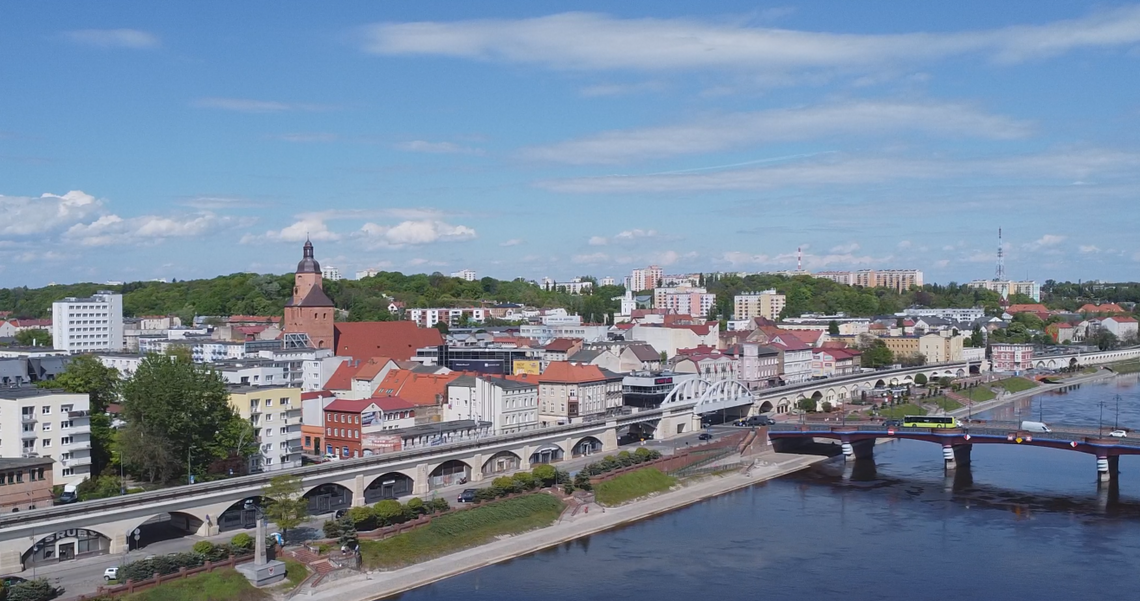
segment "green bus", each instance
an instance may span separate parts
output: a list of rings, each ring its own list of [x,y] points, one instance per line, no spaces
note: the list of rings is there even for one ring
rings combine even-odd
[[[951,416],[905,416],[902,421],[903,427],[920,428],[955,428],[960,427],[960,422],[955,418]]]

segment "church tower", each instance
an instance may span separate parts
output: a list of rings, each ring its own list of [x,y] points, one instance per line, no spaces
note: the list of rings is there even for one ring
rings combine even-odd
[[[284,333],[302,333],[307,334],[314,348],[332,348],[334,335],[334,304],[324,292],[321,269],[314,257],[314,250],[311,241],[307,240],[303,248],[303,259],[299,262],[295,275],[295,283],[292,297],[287,303],[284,310]]]

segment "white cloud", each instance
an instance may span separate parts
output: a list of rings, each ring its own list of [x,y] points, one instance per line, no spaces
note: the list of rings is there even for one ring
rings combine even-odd
[[[426,55],[539,65],[555,69],[668,71],[722,69],[771,74],[837,70],[864,71],[905,64],[931,62],[953,56],[980,55],[1000,63],[1012,63],[1088,48],[1126,47],[1140,42],[1140,7],[1133,6],[1095,12],[1085,17],[1036,25],[1018,25],[995,29],[936,33],[848,34],[751,27],[740,23],[699,21],[692,19],[621,19],[599,14],[565,13],[526,19],[494,19],[441,22],[381,23],[364,28],[362,50],[379,55]]]
[[[851,242],[851,243],[843,245],[839,245],[831,248],[830,252],[834,253],[847,254],[851,253],[860,248],[859,244],[855,242]]]
[[[1022,248],[1029,251],[1035,251],[1055,246],[1067,239],[1067,236],[1050,234],[1045,234],[1040,238],[1032,242],[1023,245]]]
[[[508,247],[520,245],[524,243],[523,239],[516,238],[514,239],[510,239],[500,243],[500,247]]]
[[[897,248],[902,249],[907,249],[912,247],[912,242],[909,240],[902,240],[897,244]]]
[[[911,131],[954,137],[979,137],[991,139],[1009,139],[1023,137],[1030,132],[1030,125],[1003,116],[991,115],[962,104],[925,104],[873,101],[858,101],[849,103],[722,115],[683,124],[639,129],[610,131],[552,145],[528,148],[520,152],[526,158],[574,164],[615,164],[645,159],[712,152],[749,146],[841,135],[880,135]]]
[[[86,29],[66,32],[64,36],[71,41],[83,45],[106,48],[150,49],[158,47],[160,43],[158,37],[150,33],[132,29]]]
[[[895,259],[892,255],[880,257],[864,256],[855,255],[849,252],[842,253],[834,252],[824,255],[817,255],[806,253],[802,256],[803,266],[808,269],[821,269],[839,266],[853,266],[880,265]],[[734,266],[747,265],[782,266],[792,267],[800,260],[796,253],[783,253],[773,256],[765,254],[752,254],[735,251],[722,253],[721,259]]]
[[[1100,248],[1094,245],[1079,245],[1079,251],[1084,254],[1097,253],[1101,252]]]
[[[464,225],[453,225],[440,220],[406,220],[394,226],[386,226],[370,222],[361,227],[360,233],[366,236],[367,243],[373,247],[399,247],[409,245],[420,245],[433,243],[470,240],[476,238],[476,230]]]
[[[948,266],[949,266],[950,262],[949,260],[943,259],[935,262],[935,266],[940,268],[944,268]]]
[[[243,245],[263,241],[271,241],[297,243],[305,241],[306,239],[314,241],[335,241],[341,239],[341,235],[331,231],[323,219],[310,215],[301,215],[296,222],[279,230],[271,230],[262,235],[245,234],[240,241]]]
[[[617,240],[632,240],[644,238],[648,238],[657,236],[657,230],[651,230],[633,229],[620,232],[614,237]]]
[[[228,217],[222,217],[210,212],[203,212],[193,215],[185,215],[173,217],[150,215],[129,218],[125,218],[112,214],[103,216],[89,224],[77,224],[69,228],[63,235],[65,241],[75,242],[85,246],[99,246],[156,243],[169,238],[178,238],[202,236],[223,227],[227,227],[235,224],[235,220]]]
[[[594,246],[603,246],[608,244],[608,238],[601,236],[591,236],[588,241],[588,244]]]
[[[480,155],[486,154],[484,150],[479,148],[460,145],[450,142],[432,142],[420,140],[403,142],[395,147],[403,151],[413,152],[439,154],[457,154]]]
[[[572,263],[585,264],[592,264],[601,263],[609,261],[609,257],[607,254],[600,252],[595,253],[574,255],[571,259]]]
[[[200,108],[215,109],[248,113],[275,113],[291,111],[301,111],[314,112],[332,110],[333,106],[302,103],[291,103],[251,99],[211,97],[197,99],[191,102],[191,107]]]
[[[0,213],[5,217],[0,222],[0,236],[24,236],[44,233],[69,227],[93,218],[106,212],[103,202],[81,191],[75,190],[61,196],[47,193],[39,197],[5,196],[0,194]]]

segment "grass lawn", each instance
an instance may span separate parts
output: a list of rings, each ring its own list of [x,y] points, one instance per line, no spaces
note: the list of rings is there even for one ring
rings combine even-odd
[[[910,404],[887,407],[879,409],[879,415],[888,419],[901,419],[906,416],[911,415],[926,415],[927,411],[923,408]]]
[[[271,595],[252,586],[244,576],[232,569],[220,569],[210,573],[205,573],[181,580],[174,581],[120,598],[124,601],[261,601],[270,599]]]
[[[979,387],[966,389],[959,391],[959,395],[972,399],[975,404],[992,400],[997,397],[988,387],[980,386]]]
[[[1123,362],[1112,364],[1109,367],[1113,369],[1113,371],[1119,374],[1132,373],[1140,371],[1140,362],[1131,361],[1127,362]]]
[[[551,525],[561,514],[565,504],[559,499],[544,492],[489,503],[434,519],[430,524],[407,533],[379,541],[360,541],[364,567],[393,569],[431,559],[490,542],[498,536],[517,534]]]
[[[996,381],[991,386],[1000,387],[1011,393],[1015,393],[1033,389],[1037,387],[1035,384],[1023,378],[1016,377]]]
[[[599,484],[594,489],[596,499],[600,504],[608,506],[616,506],[653,493],[668,490],[676,483],[676,478],[668,475],[655,468],[646,468],[623,474]]]
[[[939,395],[925,400],[921,401],[926,404],[933,404],[941,408],[945,411],[951,411],[963,407],[963,405],[957,401],[941,395]]]
[[[278,593],[290,591],[295,588],[309,576],[308,568],[302,563],[290,558],[284,558],[280,559],[286,564],[286,580],[272,588]]]

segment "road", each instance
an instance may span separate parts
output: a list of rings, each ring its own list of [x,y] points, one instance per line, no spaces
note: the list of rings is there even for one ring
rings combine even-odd
[[[232,537],[243,531],[253,536],[254,530],[233,530],[211,537],[187,535],[151,543],[125,554],[103,555],[67,561],[52,565],[29,568],[15,575],[25,578],[48,578],[54,585],[65,587],[64,597],[69,598],[83,594],[94,593],[99,585],[103,583],[103,573],[106,568],[121,565],[150,556],[187,551],[197,542],[204,540],[219,544],[228,543]],[[660,451],[664,454],[672,454],[677,449],[700,444],[698,431],[663,441],[647,441],[643,444],[639,442],[621,446],[620,450],[633,450],[641,446]],[[290,543],[323,538],[322,524],[333,516],[325,514],[313,518],[298,528],[289,532]],[[446,498],[454,506],[455,500],[464,489],[490,486],[493,478],[486,478],[478,482],[441,488],[424,495],[425,499],[440,497]],[[604,454],[595,455],[563,461],[556,464],[558,468],[573,473],[589,463],[599,460]],[[709,431],[717,437],[739,430],[733,426],[714,426]],[[270,532],[275,530],[270,524]]]

